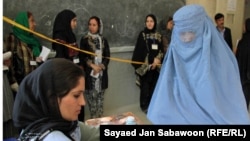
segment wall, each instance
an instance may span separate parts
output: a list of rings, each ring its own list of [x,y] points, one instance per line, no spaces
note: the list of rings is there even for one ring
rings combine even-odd
[[[216,9],[216,0],[187,0],[186,3],[187,4],[199,4],[203,6],[209,16],[209,17],[213,19]]]
[[[225,26],[229,27],[231,29],[232,35],[233,44],[234,52],[236,51],[236,44],[237,40],[241,38],[242,34],[243,25],[244,17],[245,0],[202,0],[187,0],[186,3],[189,4],[199,4],[203,6],[208,14],[212,19],[214,22],[214,15],[219,12],[224,14],[225,18]]]

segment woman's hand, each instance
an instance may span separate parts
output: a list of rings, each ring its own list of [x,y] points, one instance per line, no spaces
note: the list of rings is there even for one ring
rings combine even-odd
[[[94,75],[97,75],[95,74],[100,73],[101,70],[102,72],[102,67],[98,65],[94,64],[91,64],[91,67],[94,71]]]
[[[150,65],[153,65],[151,66],[151,70],[154,70],[157,66],[158,64],[159,66],[161,62],[160,59],[156,58],[154,58],[154,62]]]
[[[9,67],[11,64],[11,59],[6,59],[8,60],[4,60],[3,63],[4,65]]]
[[[42,57],[36,57],[36,62],[40,63],[43,62]]]

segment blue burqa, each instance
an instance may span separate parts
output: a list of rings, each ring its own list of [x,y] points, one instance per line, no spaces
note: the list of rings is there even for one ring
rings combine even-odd
[[[216,29],[212,21],[205,12],[204,8],[198,5],[188,5],[179,9],[173,16],[174,23],[174,27],[172,35],[172,40],[168,52],[164,59],[160,74],[148,111],[147,118],[154,124],[250,124],[250,120],[240,81],[240,77],[236,58],[221,36]]]

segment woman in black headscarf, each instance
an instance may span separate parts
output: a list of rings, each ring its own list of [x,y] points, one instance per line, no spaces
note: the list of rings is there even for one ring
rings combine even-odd
[[[141,62],[146,64],[132,64],[135,69],[136,74],[139,75],[140,81],[140,106],[142,110],[142,111],[147,112],[148,106],[152,96],[159,74],[159,65],[161,62],[163,55],[163,49],[161,41],[161,35],[160,33],[156,31],[157,23],[156,17],[152,14],[150,14],[146,16],[145,21],[145,26],[144,30],[140,32],[136,43],[132,58],[132,61]]]
[[[245,22],[245,31],[243,34],[242,38],[239,42],[237,47],[236,56],[238,63],[240,74],[241,81],[244,94],[246,99],[247,107],[248,108],[249,108],[250,94],[250,18],[247,18]]]
[[[73,11],[66,9],[57,14],[57,15],[54,22],[53,33],[53,39],[64,44],[66,44],[77,48],[78,46],[76,42],[76,38],[74,33],[73,32],[74,29],[76,28],[77,24],[76,14]],[[56,58],[64,58],[68,59],[72,61],[76,64],[79,64],[79,53],[76,51],[66,46],[60,44],[54,43],[52,43],[52,47],[56,52]],[[79,120],[84,121],[84,107],[82,107],[82,110],[80,114],[79,115]]]
[[[57,15],[54,22],[53,31],[53,39],[54,39],[62,43],[77,47],[75,34],[73,32],[74,29],[76,28],[77,24],[76,14],[73,11],[66,9],[57,14]],[[78,54],[77,52],[63,45],[55,43],[52,43],[52,47],[56,52],[56,58],[65,58],[75,62],[76,63],[80,62],[78,61],[76,62],[77,56]]]
[[[25,78],[22,82],[19,88],[14,105],[13,112],[13,117],[14,125],[22,131],[20,135],[19,139],[23,141],[34,139],[35,140],[79,140],[83,138],[81,134],[80,127],[81,122],[78,122],[78,115],[81,109],[81,106],[85,105],[85,102],[83,94],[85,89],[85,75],[83,71],[78,66],[67,60],[62,58],[56,58],[47,61]],[[98,136],[98,132],[91,131],[91,135]]]

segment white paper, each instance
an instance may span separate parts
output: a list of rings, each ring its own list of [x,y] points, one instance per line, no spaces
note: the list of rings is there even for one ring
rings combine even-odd
[[[12,52],[10,51],[6,52],[3,54],[3,60],[7,60],[10,59],[11,55],[12,57]]]
[[[100,73],[96,73],[94,76],[94,70],[92,70],[90,74],[92,77],[97,78],[98,78]]]
[[[33,66],[37,66],[37,62],[35,61],[30,61],[30,65]]]
[[[47,59],[52,58],[54,58],[56,56],[56,52],[55,51],[51,51],[49,54]]]
[[[42,60],[45,61],[47,60],[49,55],[51,51],[50,49],[44,46],[42,46],[42,50],[39,56],[40,57],[42,57]]]
[[[74,58],[73,61],[75,64],[79,63],[80,62],[79,58]]]

